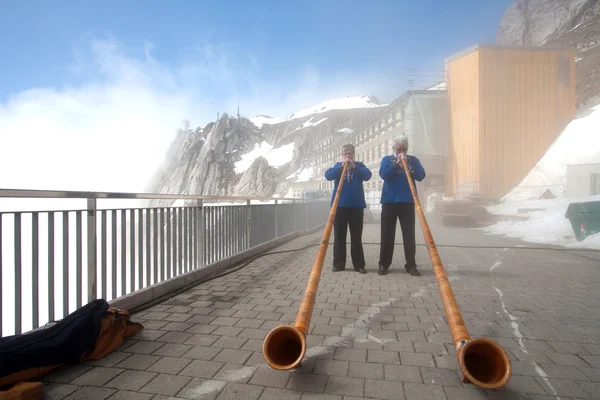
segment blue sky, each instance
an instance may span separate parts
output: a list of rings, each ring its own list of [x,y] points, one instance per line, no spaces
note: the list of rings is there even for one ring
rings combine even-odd
[[[404,74],[404,69],[443,70],[445,57],[474,44],[494,42],[501,16],[513,0],[316,1],[143,1],[73,1],[56,2],[25,0],[5,1],[0,11],[0,155],[8,163],[42,160],[56,164],[58,159],[40,151],[29,159],[15,158],[13,149],[27,145],[35,134],[39,143],[62,148],[67,157],[54,170],[55,174],[72,174],[72,163],[86,162],[99,151],[89,152],[90,142],[117,157],[128,158],[128,148],[143,140],[152,147],[139,172],[156,164],[184,118],[190,119],[192,126],[203,125],[215,119],[217,111],[235,113],[238,91],[241,98],[242,115],[250,116],[260,114],[283,116],[328,99],[350,95],[374,94],[384,101],[389,101],[401,94],[408,79],[417,80],[417,86],[434,77],[416,78]],[[33,172],[17,179],[0,178],[0,187],[31,185],[39,177]],[[125,150],[116,150],[108,145],[114,139]],[[70,182],[90,181],[82,173]],[[122,166],[117,163],[111,173],[117,173]],[[102,180],[106,170],[93,175]],[[71,155],[73,149],[81,150],[79,156]],[[45,179],[53,187],[59,182]],[[73,184],[80,189],[85,183]]]

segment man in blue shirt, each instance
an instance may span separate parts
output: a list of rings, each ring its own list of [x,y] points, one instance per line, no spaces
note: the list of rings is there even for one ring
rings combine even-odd
[[[335,180],[334,189],[332,195],[332,205],[336,194],[340,179],[344,180],[334,220],[333,272],[345,270],[346,256],[346,240],[348,227],[350,231],[351,243],[351,256],[354,269],[359,272],[365,274],[365,260],[362,243],[363,219],[366,204],[363,186],[363,182],[370,180],[372,173],[363,163],[354,161],[355,149],[352,144],[343,145],[342,152],[343,161],[337,163],[325,172],[325,178],[330,181]],[[343,162],[346,162],[350,163],[346,169],[346,175],[342,178]]]
[[[379,268],[378,275],[385,275],[392,261],[393,257],[396,228],[396,219],[400,222],[404,246],[404,252],[406,261],[405,268],[412,276],[420,276],[415,259],[416,250],[415,235],[415,207],[413,197],[401,159],[406,159],[409,169],[408,173],[413,181],[423,181],[426,175],[423,167],[417,157],[407,155],[408,145],[408,140],[405,136],[401,135],[394,138],[393,150],[394,154],[383,158],[380,165],[379,174],[384,181],[381,198],[382,209],[381,218],[381,238]]]

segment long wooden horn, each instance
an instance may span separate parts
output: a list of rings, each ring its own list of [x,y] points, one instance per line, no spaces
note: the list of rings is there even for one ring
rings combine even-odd
[[[462,378],[463,382],[470,382],[482,388],[489,389],[502,388],[509,380],[512,373],[511,361],[502,347],[492,340],[485,338],[479,338],[471,339],[443,267],[432,235],[417,195],[416,189],[409,170],[407,160],[402,158],[402,163],[409,184],[428,250],[444,307],[460,367],[463,374]]]
[[[307,346],[306,341],[321,275],[337,208],[348,164],[346,161],[343,166],[341,177],[331,209],[319,249],[310,274],[302,301],[301,301],[294,325],[281,325],[274,328],[266,335],[263,344],[263,355],[266,363],[274,369],[283,370],[288,370],[299,366],[305,355]]]

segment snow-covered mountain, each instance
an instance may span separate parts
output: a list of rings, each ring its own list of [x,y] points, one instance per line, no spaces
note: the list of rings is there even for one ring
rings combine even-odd
[[[190,129],[187,125],[178,131],[174,140],[167,151],[163,164],[159,167],[147,188],[149,192],[177,194],[260,196],[284,195],[290,183],[298,181],[303,176],[300,172],[307,169],[308,154],[316,149],[323,137],[330,134],[339,135],[350,133],[387,105],[380,104],[375,97],[366,95],[330,100],[299,111],[285,117],[273,117],[261,115],[250,118],[231,118],[224,113],[218,121],[210,123],[203,128]],[[167,206],[170,202],[154,201],[154,205]]]
[[[600,96],[600,0],[516,0],[506,11],[501,21],[496,40],[498,44],[507,44],[567,47],[576,50],[576,75],[577,107],[589,107],[595,104]]]

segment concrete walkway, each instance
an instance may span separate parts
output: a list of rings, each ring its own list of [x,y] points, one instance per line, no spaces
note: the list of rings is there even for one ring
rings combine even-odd
[[[353,273],[349,259],[346,271],[332,274],[330,246],[308,337],[309,349],[301,369],[291,372],[271,370],[264,362],[261,351],[264,336],[275,326],[293,322],[318,247],[301,251],[264,256],[241,270],[200,285],[164,303],[132,316],[146,328],[116,352],[97,362],[63,368],[45,378],[48,399],[253,399],[352,400],[364,398],[385,399],[535,399],[600,398],[600,254],[531,250],[509,247],[525,245],[515,241],[485,236],[478,231],[463,229],[452,230],[436,226],[432,218],[428,219],[456,297],[471,335],[490,337],[506,349],[513,361],[513,377],[504,390],[486,392],[460,382],[456,359],[432,268],[425,247],[418,247],[418,262],[423,276],[413,277],[404,272],[402,246],[397,246],[389,276],[377,276],[378,244],[365,244],[368,274]],[[322,233],[299,238],[275,250],[292,249],[319,243]],[[364,242],[379,243],[379,225],[365,225]],[[496,246],[492,248],[449,247],[445,246]],[[423,243],[421,231],[417,229],[418,242]],[[396,241],[401,241],[399,228]]]

